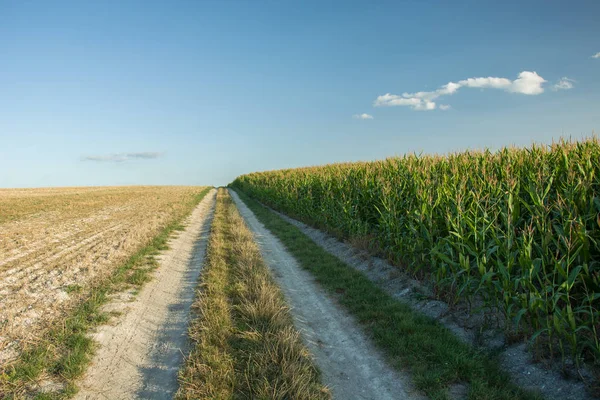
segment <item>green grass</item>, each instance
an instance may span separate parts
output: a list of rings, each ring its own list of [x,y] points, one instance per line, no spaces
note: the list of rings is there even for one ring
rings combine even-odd
[[[304,268],[311,272],[322,286],[359,321],[374,342],[384,353],[392,365],[400,371],[409,370],[416,387],[433,399],[448,399],[447,389],[454,384],[466,384],[468,388],[468,398],[493,400],[531,399],[540,398],[518,388],[511,383],[506,373],[502,372],[496,360],[490,355],[481,352],[462,342],[443,326],[432,319],[415,312],[387,294],[362,274],[325,251],[299,230],[257,202],[238,191],[241,198],[257,217],[285,246]]]
[[[109,295],[127,288],[137,290],[151,278],[149,274],[158,266],[154,256],[168,247],[167,243],[172,232],[180,228],[183,220],[212,188],[206,188],[191,198],[187,207],[187,211],[182,217],[166,226],[153,240],[130,257],[125,263],[115,270],[110,278],[89,289],[88,293],[83,297],[79,305],[66,317],[62,323],[51,330],[33,346],[24,350],[17,362],[0,371],[0,398],[13,399],[29,398],[42,399],[68,399],[78,391],[74,380],[83,374],[94,353],[95,343],[88,335],[91,329],[107,321],[109,314],[102,312],[101,308],[109,299]],[[43,373],[48,374],[53,379],[64,383],[64,389],[54,393],[40,393],[30,390],[29,385],[40,377]],[[68,289],[72,292],[82,291],[81,287],[74,285]]]
[[[285,399],[310,400],[331,398],[320,382],[318,373],[294,326],[283,297],[263,261],[252,234],[245,225],[225,189],[220,189],[207,252],[207,259],[202,273],[198,295],[193,307],[196,317],[192,320],[189,331],[193,346],[192,350],[180,372],[181,385],[178,394],[178,399]]]

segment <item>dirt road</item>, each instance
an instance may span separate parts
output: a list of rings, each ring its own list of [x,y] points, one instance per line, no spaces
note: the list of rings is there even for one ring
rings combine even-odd
[[[159,265],[153,276],[153,280],[146,284],[134,301],[128,301],[128,294],[122,294],[108,305],[109,309],[124,312],[112,325],[102,326],[94,335],[100,346],[85,376],[79,384],[81,390],[74,399],[172,399],[178,387],[177,374],[187,347],[188,318],[204,256],[214,207],[216,190],[212,190],[196,208],[186,222],[186,229],[169,242],[170,248],[158,257]]]
[[[302,269],[281,243],[259,222],[234,191],[229,191],[246,222],[255,235],[260,246],[263,257],[271,269],[291,308],[295,324],[301,333],[307,346],[315,358],[316,363],[323,373],[323,383],[329,387],[334,399],[419,399],[423,398],[412,389],[408,378],[400,375],[386,364],[381,356],[361,330],[357,326],[354,320],[321,290],[310,273]]]
[[[447,304],[439,300],[432,299],[433,295],[425,296],[413,296],[414,293],[431,293],[429,288],[405,274],[399,272],[398,267],[393,266],[383,259],[371,256],[321,231],[276,211],[272,211],[295,226],[326,251],[338,258],[351,267],[360,271],[368,278],[393,297],[408,305],[415,310],[436,319],[454,333],[459,339],[476,346],[483,346],[493,351],[499,351],[501,364],[504,369],[511,377],[514,383],[528,390],[540,392],[545,400],[582,400],[593,399],[582,380],[570,378],[566,378],[558,362],[552,369],[541,363],[534,361],[525,343],[508,344],[503,334],[491,329],[486,332],[481,325],[484,321],[481,314],[467,312],[456,306],[451,310]],[[588,375],[586,379],[591,380],[594,378]]]

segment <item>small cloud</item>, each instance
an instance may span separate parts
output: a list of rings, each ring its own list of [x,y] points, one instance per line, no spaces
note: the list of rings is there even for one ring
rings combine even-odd
[[[425,111],[434,110],[436,107],[436,103],[431,101],[426,100],[422,101],[413,107],[414,110],[421,111]]]
[[[154,159],[158,158],[162,156],[162,153],[158,152],[138,152],[136,153],[126,153],[125,155],[130,159]]]
[[[457,82],[450,82],[433,91],[423,91],[412,93],[404,93],[401,95],[396,95],[388,93],[384,95],[378,96],[374,103],[374,106],[408,106],[415,110],[423,110],[427,111],[436,109],[436,105],[435,100],[443,96],[452,95],[462,88],[497,89],[503,90],[512,93],[516,93],[528,95],[537,95],[544,92],[543,83],[548,82],[534,71],[522,71],[514,81],[507,78],[495,77],[478,77],[461,80]],[[438,107],[443,110],[447,110],[451,106],[446,105]]]
[[[439,108],[444,111],[451,109],[451,106],[447,104],[441,104]]]
[[[597,53],[591,56],[591,58],[598,59],[600,58],[600,52]]]
[[[363,114],[357,114],[353,115],[354,120],[355,119],[359,119],[364,120],[374,119],[375,118],[371,115],[366,113],[361,113]]]
[[[557,83],[553,85],[552,89],[553,91],[564,90],[568,90],[573,88],[574,87],[573,83],[577,82],[576,81],[567,77],[562,77]]]
[[[81,159],[84,161],[109,162],[123,162],[138,159],[155,159],[161,157],[164,153],[156,152],[134,152],[130,153],[119,153],[104,155],[98,155],[86,156]]]

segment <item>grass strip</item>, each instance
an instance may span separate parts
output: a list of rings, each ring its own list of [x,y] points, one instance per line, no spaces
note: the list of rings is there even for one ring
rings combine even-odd
[[[179,398],[205,398],[222,399],[231,398],[234,388],[234,364],[230,351],[228,341],[234,329],[227,291],[228,280],[227,249],[228,245],[226,237],[227,222],[221,192],[219,191],[208,244],[206,260],[202,271],[197,295],[192,307],[195,318],[191,321],[188,333],[193,343],[192,349],[186,361],[179,374],[180,382]]]
[[[350,267],[334,256],[325,251],[297,228],[242,192],[236,191],[244,202],[254,213],[261,223],[275,235],[304,268],[311,272],[322,286],[355,316],[372,338],[373,342],[384,352],[392,365],[400,371],[409,370],[415,386],[433,399],[450,399],[448,389],[456,384],[468,386],[468,399],[508,400],[517,399],[535,399],[540,397],[522,390],[511,383],[508,375],[501,370],[497,361],[491,356],[475,349],[456,338],[450,331],[433,319],[414,311],[409,307],[390,296],[358,271]]]
[[[220,189],[217,196],[217,205],[207,252],[207,257],[193,309],[197,317],[191,322],[189,331],[193,348],[180,372],[180,388],[177,399],[330,399],[328,391],[320,384],[319,374],[293,325],[292,319],[283,297],[263,261],[252,234],[246,226],[225,189]]]
[[[159,234],[149,243],[134,254],[107,279],[90,288],[87,294],[83,295],[80,302],[59,325],[54,327],[37,343],[23,351],[18,361],[0,371],[0,398],[13,399],[32,398],[40,400],[69,398],[78,391],[74,380],[83,374],[95,351],[95,344],[88,334],[92,328],[96,327],[107,321],[110,315],[100,309],[110,300],[109,295],[123,290],[126,288],[139,290],[143,284],[151,279],[150,274],[158,265],[155,257],[160,251],[168,248],[167,242],[174,231],[183,229],[183,221],[206,195],[212,189],[208,187],[203,189],[189,200],[184,212],[161,230]],[[43,377],[46,381],[59,382],[63,385],[61,390],[44,393],[36,384]],[[82,289],[78,287],[70,289],[74,292]]]

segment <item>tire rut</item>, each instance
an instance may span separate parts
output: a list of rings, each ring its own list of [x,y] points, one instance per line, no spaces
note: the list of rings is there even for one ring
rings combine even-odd
[[[190,308],[193,301],[198,278],[202,266],[214,208],[216,190],[212,189],[188,218],[186,229],[169,242],[170,248],[158,257],[159,266],[150,282],[145,285],[138,296],[131,302],[126,301],[128,296],[119,296],[105,307],[125,313],[115,324],[100,327],[94,335],[100,346],[89,368],[79,384],[80,390],[74,399],[117,399],[132,398],[155,399],[171,399],[178,389],[177,374],[187,350],[187,331]]]
[[[310,273],[302,269],[277,238],[260,223],[252,212],[240,199],[234,191],[230,190],[230,194],[249,227],[254,233],[264,259],[272,271],[288,302],[296,325],[322,373],[323,381],[330,389],[334,399],[370,399],[374,400],[397,399],[420,399],[424,398],[412,386],[409,378],[392,369],[349,314],[339,306],[319,287]]]

